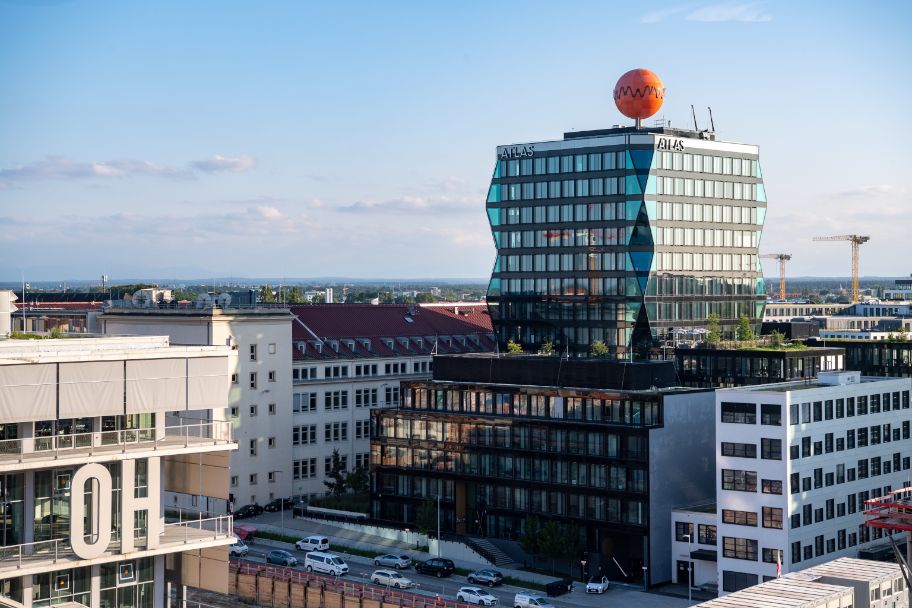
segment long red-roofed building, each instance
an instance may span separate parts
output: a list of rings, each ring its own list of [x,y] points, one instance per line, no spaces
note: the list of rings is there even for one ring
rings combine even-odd
[[[332,465],[333,450],[337,450],[349,470],[369,464],[369,413],[372,408],[398,406],[400,381],[430,378],[434,354],[480,353],[496,351],[496,344],[486,304],[447,303],[410,305],[329,304],[292,306],[293,374],[293,488],[296,495],[322,496],[327,491],[323,482]]]

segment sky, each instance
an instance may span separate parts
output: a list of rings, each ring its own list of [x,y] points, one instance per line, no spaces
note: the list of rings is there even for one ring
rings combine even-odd
[[[618,77],[631,68],[646,67],[661,75],[668,92],[660,115],[677,127],[692,124],[690,105],[695,105],[702,128],[711,105],[718,139],[759,145],[769,207],[760,251],[792,254],[788,275],[845,276],[851,271],[849,243],[812,243],[812,236],[859,233],[872,236],[862,248],[861,275],[900,276],[912,272],[908,246],[912,224],[912,131],[908,109],[912,91],[912,2],[803,2],[396,2],[169,1],[0,0],[0,280],[90,279],[98,276],[160,278],[252,277],[483,278],[490,273],[495,254],[483,206],[498,145],[561,138],[563,133],[630,122],[617,112],[610,94]]]

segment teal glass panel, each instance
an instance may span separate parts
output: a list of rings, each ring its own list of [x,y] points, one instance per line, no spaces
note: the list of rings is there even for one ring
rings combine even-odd
[[[646,174],[647,176],[644,192],[645,194],[654,195],[656,194],[656,176],[650,174]],[[643,174],[638,174],[639,177]]]
[[[646,303],[646,313],[649,319],[653,320],[657,318],[657,304],[653,303]]]
[[[498,273],[496,272],[501,272],[501,256],[497,255],[495,259],[494,267],[493,268],[493,272]]]
[[[638,277],[626,277],[626,284],[625,295],[635,297],[639,297],[643,295],[643,292],[639,282]],[[627,319],[632,321],[635,319]]]
[[[754,164],[755,169],[755,173],[754,177],[763,179],[762,178],[762,173],[759,161],[755,161]]]
[[[767,202],[767,200],[765,192],[765,188],[763,184],[757,184],[757,202]]]
[[[766,208],[758,208],[757,211],[757,224],[761,226],[764,225],[766,210]]]
[[[501,222],[500,221],[501,209],[497,208],[488,208],[487,211],[489,219],[490,224],[492,227],[499,226]]]
[[[489,284],[488,291],[488,296],[501,296],[501,278],[492,278]]]
[[[495,247],[499,249],[501,246],[501,234],[502,233],[494,231],[496,232],[492,232],[493,240],[494,238]]]
[[[637,175],[626,175],[626,188],[625,193],[629,195],[641,195],[643,192],[643,190]]]
[[[641,304],[640,302],[628,302],[625,308],[625,321],[632,323],[635,322],[640,310]],[[631,285],[634,290],[638,289],[636,282],[633,280]],[[636,294],[629,294],[632,295],[638,295]],[[628,338],[629,340],[629,333]]]
[[[640,200],[628,200],[626,202],[625,219],[628,220],[633,221],[638,219],[643,202]]]
[[[646,149],[644,150],[628,150],[628,168],[631,168],[641,172],[647,172],[653,167],[654,151],[653,149]]]
[[[656,209],[657,205],[656,201],[645,201],[646,210],[648,219],[651,223],[657,219],[657,213]]]
[[[495,165],[493,176],[495,178],[499,178],[506,174],[506,161],[497,161]]]
[[[764,311],[765,305],[765,301],[755,302],[755,318],[762,319]]]
[[[489,189],[489,192],[487,198],[487,202],[492,203],[496,203],[501,202],[501,190],[500,185],[496,184],[492,184]]]
[[[763,277],[758,277],[756,282],[755,289],[755,293],[759,295],[766,295],[766,286],[765,281]]]
[[[652,252],[639,251],[629,253],[634,269],[638,274],[642,273],[647,275],[650,270],[654,256]]]

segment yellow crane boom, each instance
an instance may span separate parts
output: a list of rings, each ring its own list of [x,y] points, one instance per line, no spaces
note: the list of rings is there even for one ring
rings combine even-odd
[[[812,241],[849,241],[852,245],[852,286],[851,301],[854,303],[859,301],[859,247],[870,240],[870,236],[854,235],[837,235],[839,236],[818,237],[814,237]]]
[[[782,301],[786,299],[786,278],[785,270],[786,262],[790,260],[792,256],[789,254],[776,253],[778,254],[764,254],[759,257],[766,259],[775,259],[779,261],[779,297]]]

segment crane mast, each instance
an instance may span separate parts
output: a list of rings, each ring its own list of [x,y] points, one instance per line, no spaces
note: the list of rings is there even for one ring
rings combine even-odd
[[[812,241],[847,241],[851,242],[852,250],[852,285],[851,302],[855,303],[859,301],[859,261],[860,245],[866,243],[870,240],[870,236],[856,235],[836,235],[838,236],[818,237],[814,237]]]

